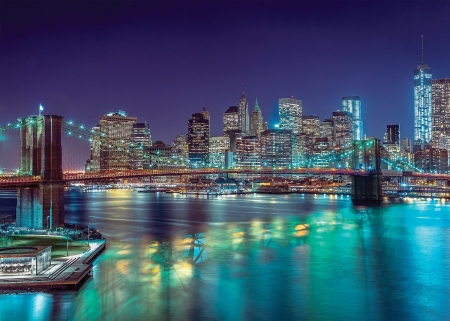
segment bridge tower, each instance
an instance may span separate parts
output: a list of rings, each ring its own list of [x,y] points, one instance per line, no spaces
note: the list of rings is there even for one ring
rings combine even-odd
[[[18,189],[17,196],[16,225],[39,229],[46,228],[52,228],[64,225],[64,185],[62,179],[62,157],[61,136],[62,116],[52,115],[41,115],[39,116],[30,116],[25,119],[18,119],[22,124],[20,135],[20,162],[19,175],[26,176],[41,176],[41,181],[38,188],[26,188]]]
[[[353,141],[352,168],[358,170],[365,170],[365,173],[357,174],[352,175],[352,202],[356,204],[378,203],[383,201],[382,188],[382,174],[380,164],[380,142],[377,138],[358,141]]]

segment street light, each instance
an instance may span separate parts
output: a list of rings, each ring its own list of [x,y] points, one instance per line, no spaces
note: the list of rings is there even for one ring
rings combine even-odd
[[[88,223],[88,245],[89,247],[90,235],[90,223]]]

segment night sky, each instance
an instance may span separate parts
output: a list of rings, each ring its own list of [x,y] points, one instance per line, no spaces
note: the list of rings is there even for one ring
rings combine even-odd
[[[401,137],[413,137],[413,70],[421,61],[421,35],[424,35],[425,61],[432,69],[434,78],[450,77],[450,1],[393,1],[381,2],[359,1],[314,1],[292,2],[249,1],[243,2],[189,1],[133,2],[104,1],[6,1],[0,0],[0,126],[19,117],[36,114],[40,102],[45,106],[45,113],[58,114],[89,126],[97,125],[100,116],[112,111],[123,110],[129,115],[149,123],[153,139],[171,144],[175,135],[187,133],[187,119],[205,106],[211,113],[211,135],[220,135],[222,131],[222,114],[230,105],[237,105],[242,92],[248,97],[250,114],[257,96],[264,119],[272,125],[278,122],[277,103],[279,98],[292,96],[303,101],[303,114],[329,118],[332,112],[341,108],[341,96],[358,94],[361,98],[364,133],[382,138],[387,124],[401,124]]]

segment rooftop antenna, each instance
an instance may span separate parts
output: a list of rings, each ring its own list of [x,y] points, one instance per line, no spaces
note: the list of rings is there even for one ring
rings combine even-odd
[[[421,34],[422,48],[421,54],[422,58],[422,66],[424,63],[424,53],[423,46],[423,42],[424,38],[423,40],[424,36],[422,35]]]
[[[39,115],[40,117],[43,110],[44,110],[44,106],[41,104],[39,104]]]

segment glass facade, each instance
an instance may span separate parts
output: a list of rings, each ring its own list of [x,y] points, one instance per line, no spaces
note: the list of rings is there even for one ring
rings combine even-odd
[[[245,136],[236,140],[236,167],[257,167],[261,166],[261,154],[260,143],[256,136]]]
[[[215,137],[211,137],[209,141],[209,166],[212,167],[222,168],[225,167],[225,157],[226,153],[230,148],[230,138],[226,136],[219,136]]]
[[[271,168],[286,167],[284,168],[291,166],[292,160],[292,132],[288,130],[277,129],[265,130],[261,135],[261,165],[264,167],[273,167]]]
[[[432,72],[430,67],[425,64],[420,64],[414,71],[414,141],[419,141],[420,140],[423,145],[429,144],[431,140],[432,122]]]
[[[248,107],[248,103],[244,94],[243,92],[239,103],[238,114],[238,127],[244,135],[246,135],[250,134],[250,125]]]
[[[209,143],[210,123],[209,119],[205,119],[205,112],[201,113],[197,113],[193,114],[191,119],[188,122],[188,134],[187,139],[189,155],[190,166],[195,168],[202,167],[207,167],[209,163]]]
[[[353,140],[363,140],[363,123],[361,115],[361,102],[359,96],[346,96],[342,98],[342,110],[351,114],[353,119]]]
[[[432,108],[433,112],[432,125],[432,140],[431,147],[436,148],[450,150],[450,78],[440,79],[432,80]]]
[[[223,115],[223,131],[224,135],[227,135],[227,131],[234,130],[240,130],[238,122],[239,115],[238,112],[238,107],[236,106],[232,106],[227,109],[227,110]]]
[[[36,275],[41,273],[51,266],[51,246],[47,247],[28,247],[6,248],[0,250],[0,275]]]
[[[301,133],[302,131],[302,101],[292,98],[283,98],[279,100],[279,121],[280,119],[279,127],[280,129],[289,130],[294,134]]]

